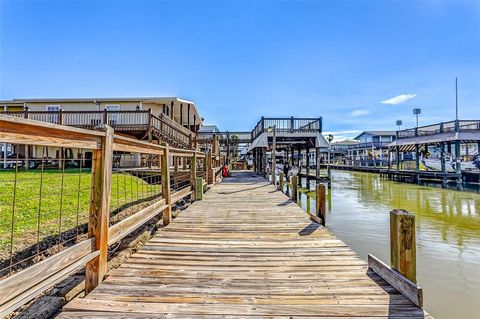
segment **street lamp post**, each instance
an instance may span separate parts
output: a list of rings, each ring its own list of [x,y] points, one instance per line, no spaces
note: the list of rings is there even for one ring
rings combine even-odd
[[[419,124],[418,121],[418,117],[421,112],[421,109],[419,108],[414,108],[413,110],[413,114],[416,115],[416,126],[417,128]]]

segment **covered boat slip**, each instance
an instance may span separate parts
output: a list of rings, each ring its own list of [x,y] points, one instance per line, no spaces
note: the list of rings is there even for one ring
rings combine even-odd
[[[454,177],[461,183],[463,169],[474,169],[475,165],[467,165],[476,149],[477,155],[480,148],[480,120],[456,120],[422,127],[397,131],[397,139],[389,145],[389,151],[395,156],[396,171],[400,172],[401,153],[415,153],[415,171],[420,172],[420,166],[421,148],[424,148],[424,161],[429,161],[435,164],[436,159],[428,159],[428,146],[434,146],[439,149],[438,160],[439,163],[432,168],[432,165],[424,164],[427,168],[441,173],[447,178]],[[447,167],[447,158],[451,158],[452,167]],[[453,168],[454,174],[448,172]],[[464,150],[463,155],[461,151],[462,146]]]
[[[261,177],[250,172],[241,172],[215,186],[205,194],[203,200],[194,202],[171,223],[162,229],[141,249],[119,268],[110,272],[106,280],[84,298],[77,298],[65,306],[59,318],[143,318],[147,317],[174,318],[233,318],[256,317],[283,318],[293,317],[338,318],[432,318],[413,304],[384,280],[369,269],[366,262],[360,258],[345,244],[324,227],[311,221],[303,210]]]
[[[314,159],[316,166],[316,173],[312,177],[319,179],[320,163],[320,150],[328,148],[329,144],[322,134],[322,118],[262,118],[252,132],[252,142],[248,149],[249,152],[253,154],[255,171],[260,174],[267,174],[271,166],[268,162],[277,162],[276,153],[282,151],[283,157],[282,163],[289,163],[290,166],[299,168],[299,173],[307,177],[311,176],[310,171],[310,159]],[[307,170],[304,175],[300,169],[303,164]],[[304,162],[302,165],[301,156],[304,151]],[[270,153],[270,161],[268,158],[268,153]]]

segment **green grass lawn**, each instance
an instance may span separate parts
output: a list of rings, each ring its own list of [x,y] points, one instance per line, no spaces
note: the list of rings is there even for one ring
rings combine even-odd
[[[13,235],[13,252],[17,251],[35,244],[39,240],[49,236],[53,236],[87,222],[90,202],[91,182],[91,170],[66,169],[63,173],[58,170],[45,170],[42,174],[40,169],[27,171],[22,170],[17,173],[15,184],[15,171],[0,171],[0,260],[9,257],[11,240]],[[161,192],[161,186],[149,184],[140,178],[128,174],[114,173],[112,177],[112,186],[110,202],[110,212],[114,213],[134,202],[154,196]],[[13,218],[13,234],[12,232],[12,217]],[[13,202],[14,195],[16,200]]]

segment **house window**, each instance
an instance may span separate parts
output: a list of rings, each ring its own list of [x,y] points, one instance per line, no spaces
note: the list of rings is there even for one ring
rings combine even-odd
[[[116,104],[115,105],[111,104],[113,105],[106,105],[106,110],[109,111],[119,111],[120,109],[120,105]]]
[[[60,107],[61,109],[60,105],[46,105],[46,110],[49,111],[53,112],[54,111],[60,111]]]
[[[169,107],[165,105],[163,105],[163,108],[162,113],[166,115],[167,117],[169,114]]]
[[[61,110],[61,106],[59,105],[46,105],[46,111],[49,112],[56,112],[53,114],[47,114],[47,121],[50,123],[59,124],[59,113],[57,113]]]

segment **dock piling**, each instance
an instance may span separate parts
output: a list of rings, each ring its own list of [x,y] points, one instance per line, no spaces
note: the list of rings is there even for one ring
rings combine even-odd
[[[405,210],[395,209],[390,212],[390,229],[391,263],[391,267],[416,284],[416,250],[415,227],[415,215]]]
[[[282,172],[280,172],[279,177],[278,190],[283,191],[283,187],[284,173]]]
[[[330,163],[327,167],[328,183],[328,187],[330,190],[331,186],[331,166]]]
[[[297,203],[297,199],[298,195],[297,191],[298,185],[298,176],[296,175],[290,177],[291,195],[291,200],[296,203]]]
[[[322,183],[317,183],[316,188],[316,210],[317,215],[321,218],[322,222],[322,226],[325,226],[326,222],[326,218],[325,191],[325,187]]]

